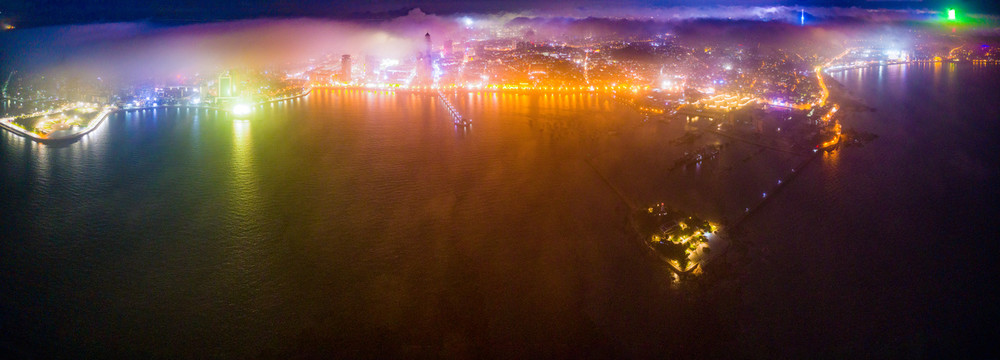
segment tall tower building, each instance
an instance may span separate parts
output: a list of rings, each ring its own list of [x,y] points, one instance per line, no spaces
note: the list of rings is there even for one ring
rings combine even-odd
[[[418,60],[416,72],[417,72],[417,83],[429,85],[433,83],[433,77],[432,73],[433,69],[432,45],[430,34],[426,33],[424,37],[425,39],[425,49],[418,54]]]
[[[341,68],[341,80],[345,83],[350,83],[352,79],[351,78],[352,64],[351,55],[347,54],[342,55]]]
[[[425,56],[429,59],[430,59],[432,52],[432,44],[431,37],[429,33],[425,33],[425,41],[426,45]]]
[[[228,72],[220,75],[218,82],[218,98],[229,98],[234,97],[233,85],[232,78]]]

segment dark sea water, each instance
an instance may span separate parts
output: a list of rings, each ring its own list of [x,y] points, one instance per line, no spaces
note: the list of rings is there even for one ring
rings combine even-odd
[[[836,73],[832,76],[854,95],[878,111],[850,115],[842,121],[845,127],[876,133],[880,138],[861,148],[850,148],[823,156],[820,166],[812,166],[769,206],[747,223],[752,240],[761,245],[761,254],[744,276],[742,320],[743,342],[753,355],[764,356],[777,352],[802,357],[817,353],[833,358],[997,358],[995,339],[1000,338],[997,301],[998,252],[997,237],[1000,196],[1000,67],[938,63],[871,68]]]
[[[745,224],[754,259],[744,270],[727,302],[693,306],[671,290],[663,267],[649,261],[623,231],[627,208],[598,173],[638,204],[662,201],[716,220],[735,218],[802,158],[735,142],[716,162],[671,172],[670,167],[684,151],[727,140],[707,137],[685,147],[667,144],[684,133],[684,122],[652,122],[600,95],[455,94],[452,101],[475,123],[469,129],[456,129],[440,101],[429,95],[321,89],[304,98],[258,108],[249,120],[237,120],[206,110],[165,109],[120,113],[75,144],[39,145],[4,131],[0,137],[0,344],[3,351],[20,357],[285,358],[292,356],[533,357],[685,356],[742,354],[754,357],[821,355],[926,356],[948,350],[971,355],[982,340],[999,337],[989,293],[996,290],[996,219],[1000,101],[997,67],[927,65],[847,71],[833,76],[878,111],[852,115],[844,125],[880,135],[874,143],[823,155]]]

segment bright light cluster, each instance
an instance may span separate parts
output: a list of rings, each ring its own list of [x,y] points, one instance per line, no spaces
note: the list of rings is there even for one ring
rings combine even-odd
[[[232,113],[238,116],[242,116],[250,114],[252,109],[249,105],[243,104],[238,104],[234,106],[233,105]]]

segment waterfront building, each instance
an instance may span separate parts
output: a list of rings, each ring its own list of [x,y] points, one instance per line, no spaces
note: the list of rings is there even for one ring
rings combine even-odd
[[[218,91],[217,96],[220,100],[234,97],[235,93],[233,87],[233,83],[232,76],[227,72],[219,76],[218,83]]]
[[[350,83],[352,80],[351,74],[352,68],[352,62],[350,54],[343,54],[341,62],[341,80],[345,83]]]

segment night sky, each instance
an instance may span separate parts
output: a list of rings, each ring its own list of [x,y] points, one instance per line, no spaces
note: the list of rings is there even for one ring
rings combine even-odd
[[[509,0],[505,1],[465,0],[415,1],[395,0],[351,1],[305,0],[298,1],[280,0],[149,0],[145,1],[127,0],[6,0],[0,7],[1,16],[22,28],[51,25],[144,20],[163,22],[205,22],[266,17],[316,17],[342,19],[375,20],[397,17],[418,6],[425,12],[437,14],[511,12],[532,11],[537,12],[575,10],[599,14],[602,8],[642,7],[762,6],[851,7],[871,9],[907,9],[940,11],[950,6],[971,14],[1000,14],[1000,3],[990,0],[892,0],[886,1],[864,0],[794,0],[744,0],[736,1],[714,0],[670,0],[648,1],[628,0],[609,3],[604,1],[586,0],[551,2],[542,2],[531,0]]]

